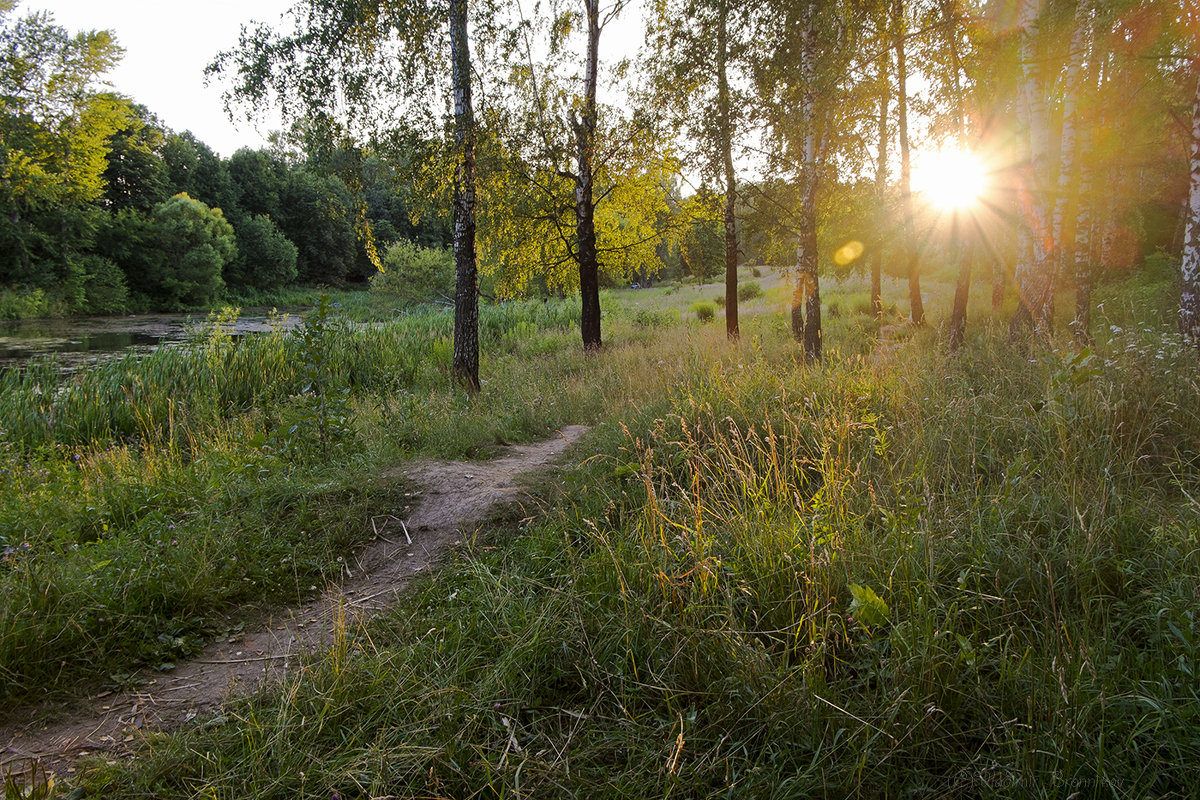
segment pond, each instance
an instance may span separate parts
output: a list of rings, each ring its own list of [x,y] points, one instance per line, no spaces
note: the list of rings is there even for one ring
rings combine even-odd
[[[158,347],[184,341],[192,329],[207,318],[203,315],[146,314],[116,317],[91,317],[71,319],[44,319],[0,322],[0,367],[17,365],[37,356],[57,355],[61,363],[68,365],[95,360],[133,350],[148,352]],[[274,317],[253,311],[224,326],[234,336],[269,331],[279,327],[289,331],[300,323],[300,317],[298,313],[282,314]]]

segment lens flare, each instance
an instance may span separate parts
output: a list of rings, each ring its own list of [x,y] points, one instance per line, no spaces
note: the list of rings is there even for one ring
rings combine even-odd
[[[834,253],[834,261],[839,266],[847,266],[863,255],[864,247],[862,243],[855,240],[847,242]]]
[[[983,162],[974,154],[959,149],[945,149],[918,155],[914,160],[912,179],[913,191],[923,196],[930,204],[943,211],[964,210],[976,204],[987,189],[988,172]]]

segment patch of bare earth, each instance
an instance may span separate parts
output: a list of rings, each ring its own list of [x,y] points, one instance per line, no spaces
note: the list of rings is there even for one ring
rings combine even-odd
[[[146,731],[177,729],[234,697],[254,692],[268,681],[281,678],[296,666],[300,655],[330,644],[341,614],[347,627],[355,626],[392,604],[414,576],[431,569],[450,548],[460,543],[466,529],[482,521],[493,505],[520,499],[519,477],[548,465],[587,430],[581,426],[567,426],[549,441],[506,448],[499,458],[481,463],[422,461],[403,466],[390,475],[406,477],[419,487],[418,501],[406,520],[384,513],[371,519],[376,539],[347,560],[344,580],[305,605],[281,610],[208,647],[167,674],[156,674],[132,691],[100,694],[83,702],[65,718],[50,723],[0,719],[0,772],[16,771],[33,759],[59,776],[72,772],[75,760],[96,753],[117,757],[128,754]]]

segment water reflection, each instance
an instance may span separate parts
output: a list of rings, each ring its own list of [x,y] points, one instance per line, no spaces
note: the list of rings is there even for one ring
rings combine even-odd
[[[206,318],[186,315],[153,314],[124,317],[96,317],[67,320],[28,320],[0,323],[0,367],[17,365],[34,357],[56,355],[65,363],[74,363],[132,350],[151,351],[157,347],[186,339],[190,331]],[[289,329],[299,323],[299,315],[293,314],[272,317],[260,313],[239,317],[237,321],[225,326],[230,334],[235,336],[278,328]]]

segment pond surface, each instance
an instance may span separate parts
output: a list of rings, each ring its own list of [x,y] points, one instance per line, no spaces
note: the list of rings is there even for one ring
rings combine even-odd
[[[63,364],[72,364],[118,354],[131,349],[148,352],[158,347],[184,341],[195,327],[205,321],[205,315],[147,314],[143,315],[30,320],[0,322],[0,366],[12,366],[38,356],[57,355]],[[269,331],[279,327],[290,330],[300,323],[300,317],[297,313],[283,314],[274,317],[254,312],[239,317],[236,322],[225,325],[226,330],[233,336]]]

